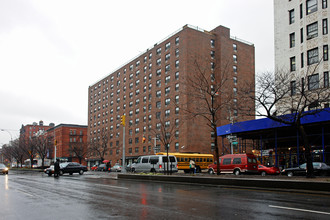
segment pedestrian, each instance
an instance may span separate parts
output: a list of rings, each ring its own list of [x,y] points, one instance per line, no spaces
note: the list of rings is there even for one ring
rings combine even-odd
[[[59,177],[60,170],[59,159],[56,159],[56,162],[54,164],[54,177]]]
[[[110,172],[111,167],[111,163],[109,162],[107,162],[106,167],[107,167],[107,171]]]
[[[195,174],[195,164],[194,160],[190,159],[190,171],[194,176]]]

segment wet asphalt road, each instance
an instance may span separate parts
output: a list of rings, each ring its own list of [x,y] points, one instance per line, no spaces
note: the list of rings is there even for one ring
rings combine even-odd
[[[17,172],[13,171],[8,175],[0,175],[0,219],[7,220],[28,219],[26,220],[61,219],[156,219],[264,219],[330,219],[330,196],[325,195],[264,191],[258,190],[219,187],[136,181],[121,180],[106,178],[107,173],[97,174],[93,172],[89,172],[81,176],[78,174],[62,176],[58,178],[49,177],[43,173],[29,172]]]

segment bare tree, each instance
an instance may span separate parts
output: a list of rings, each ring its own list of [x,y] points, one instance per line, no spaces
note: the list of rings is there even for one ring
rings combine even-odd
[[[35,137],[36,147],[35,149],[42,161],[42,168],[44,168],[44,164],[45,159],[51,150],[51,149],[54,145],[53,144],[53,137],[51,136],[47,136],[43,134],[41,134]]]
[[[20,147],[19,139],[16,139],[10,142],[12,143],[6,148],[5,152],[8,152],[4,155],[6,155],[6,158],[11,160],[11,158],[14,158],[16,160],[17,164],[17,166],[19,162],[22,168],[23,161],[24,163],[24,158],[25,154],[24,153]]]
[[[176,141],[176,133],[175,133],[178,128],[183,123],[175,124],[177,122],[173,121],[167,120],[167,115],[163,115],[163,117],[159,116],[155,129],[152,129],[151,132],[161,143],[164,147],[166,151],[167,159],[166,172],[168,176],[171,173],[169,167],[169,148],[171,144],[175,139]]]
[[[232,112],[234,108],[233,97],[234,96],[233,89],[230,79],[229,64],[221,66],[216,64],[221,62],[214,62],[210,68],[210,61],[199,58],[196,58],[194,64],[193,74],[189,75],[187,79],[187,96],[189,96],[190,108],[183,108],[184,111],[188,113],[189,116],[194,117],[200,117],[204,118],[207,124],[211,129],[211,130],[214,135],[214,147],[217,166],[217,174],[220,175],[219,150],[217,136],[217,126],[220,126],[222,120],[226,119],[227,115],[222,112]]]
[[[37,145],[36,137],[34,137],[27,139],[21,138],[20,141],[19,145],[21,149],[24,153],[30,160],[31,166],[32,169],[33,165],[33,161],[36,155],[36,151]]]
[[[274,121],[289,125],[296,127],[300,134],[305,150],[305,156],[307,163],[307,170],[306,177],[313,177],[313,171],[311,147],[304,125],[301,123],[302,119],[309,115],[317,115],[321,110],[321,103],[329,103],[330,97],[329,89],[319,85],[323,81],[322,76],[319,80],[319,76],[316,73],[319,64],[315,64],[313,68],[309,68],[303,76],[293,75],[291,72],[279,70],[274,73],[270,72],[266,72],[257,76],[256,81],[257,86],[249,85],[243,90],[241,95],[248,99],[255,101],[256,105],[256,116],[266,117]],[[241,108],[247,108],[247,106],[241,106]],[[248,110],[244,112],[252,112]]]
[[[104,161],[104,156],[105,158],[106,153],[109,149],[110,132],[109,132],[104,129],[102,129],[98,137],[89,144],[89,150],[92,154],[95,153],[98,155],[101,161]]]
[[[69,151],[70,155],[74,156],[78,158],[80,165],[82,162],[82,161],[88,153],[87,149],[88,145],[87,143],[83,142],[71,142],[69,146]]]

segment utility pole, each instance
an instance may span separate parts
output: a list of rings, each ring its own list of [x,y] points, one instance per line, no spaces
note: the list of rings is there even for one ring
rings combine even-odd
[[[125,159],[125,115],[122,115],[121,118],[121,125],[123,125],[123,148],[122,163],[122,171],[120,172],[125,173],[126,173],[126,171],[125,164],[126,166]]]

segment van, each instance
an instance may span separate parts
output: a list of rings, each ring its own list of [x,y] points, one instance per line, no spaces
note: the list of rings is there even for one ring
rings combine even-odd
[[[136,162],[137,163],[132,164],[132,172],[166,172],[167,170],[167,156],[165,155],[148,155],[144,156],[139,156]],[[170,172],[177,172],[178,170],[177,163],[177,159],[174,155],[169,155],[169,161],[168,168]]]
[[[258,172],[258,166],[256,158],[253,154],[228,154],[223,156],[222,155],[219,159],[220,165],[220,173],[232,173],[236,175],[240,175],[242,173],[248,173],[257,174]],[[214,162],[214,164],[210,164],[208,168],[208,172],[211,174],[217,173],[217,166]]]

